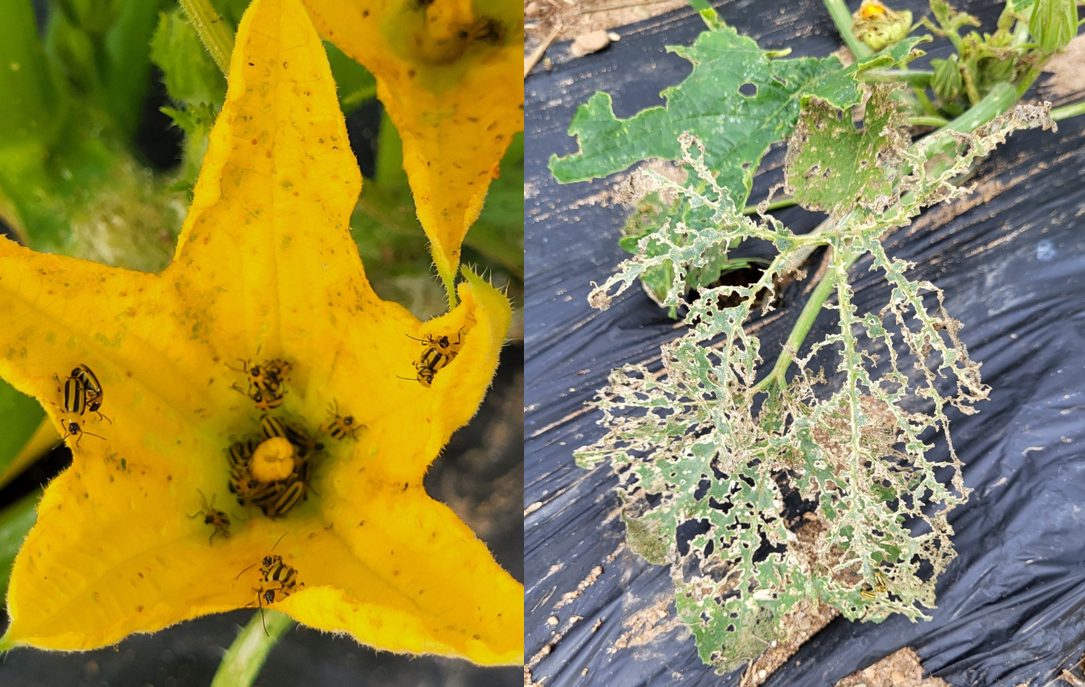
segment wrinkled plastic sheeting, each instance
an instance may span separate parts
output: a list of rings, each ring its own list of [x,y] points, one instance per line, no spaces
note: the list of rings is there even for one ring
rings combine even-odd
[[[829,685],[907,645],[917,647],[926,670],[956,685],[1041,684],[1077,661],[1085,647],[1085,304],[1085,117],[1064,121],[1057,132],[1019,132],[975,174],[976,194],[929,212],[888,240],[889,254],[915,262],[914,278],[930,279],[945,290],[947,310],[964,323],[963,337],[993,391],[976,416],[953,418],[953,433],[972,499],[950,515],[959,555],[938,584],[938,606],[929,622],[913,623],[899,616],[879,625],[836,620],[809,641],[767,685]],[[663,52],[664,44],[688,44],[704,27],[690,12],[679,12],[619,31],[624,38],[604,52],[577,60],[555,60],[553,71],[536,73],[527,80],[527,179],[525,212],[527,263],[527,341],[525,523],[527,657],[536,657],[530,674],[548,687],[587,686],[736,685],[738,674],[721,678],[700,662],[690,633],[676,623],[669,569],[648,564],[624,548],[624,528],[609,466],[586,472],[574,466],[572,451],[601,437],[597,413],[586,406],[612,369],[627,363],[658,361],[660,344],[680,335],[680,329],[640,291],[632,288],[605,313],[588,308],[586,295],[626,255],[615,245],[626,210],[606,206],[607,191],[617,179],[562,186],[552,180],[546,166],[549,155],[575,151],[575,142],[564,133],[575,109],[597,90],[612,92],[619,117],[660,102],[658,92],[688,75],[688,64]],[[743,2],[719,7],[722,18],[768,48],[790,45],[797,55],[826,55],[838,46],[834,30],[820,3]],[[795,286],[780,318],[761,328],[766,356],[785,338],[798,312],[802,285]],[[880,309],[885,290],[874,277],[857,278],[857,306]],[[821,218],[794,208],[776,215],[797,232],[809,231]],[[754,197],[780,179],[781,151],[775,150],[755,186]],[[999,6],[975,2],[962,6],[992,28]],[[924,6],[906,3],[920,18]]]

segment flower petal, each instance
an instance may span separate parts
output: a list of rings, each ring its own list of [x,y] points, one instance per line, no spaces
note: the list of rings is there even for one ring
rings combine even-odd
[[[456,429],[467,423],[476,413],[492,381],[512,315],[508,299],[481,278],[464,269],[465,281],[459,285],[460,304],[447,314],[419,325],[406,315],[399,322],[403,329],[389,341],[376,341],[375,331],[361,326],[342,333],[343,339],[326,344],[332,348],[322,358],[332,362],[313,374],[324,375],[326,369],[330,376],[318,386],[338,402],[341,412],[348,412],[368,428],[359,434],[359,442],[348,449],[332,446],[330,451],[353,451],[342,459],[353,471],[366,470],[365,479],[379,479],[390,484],[420,484],[426,471]],[[462,347],[449,364],[437,372],[429,388],[417,382],[415,364],[428,347],[424,340],[427,335],[459,336],[462,331]],[[387,339],[390,326],[377,334]],[[322,411],[315,405],[309,412]]]
[[[477,411],[493,379],[511,322],[511,306],[505,295],[466,267],[460,271],[466,279],[458,287],[464,319],[475,321],[461,351],[435,379],[432,386],[433,428],[426,451],[431,462],[457,429],[467,424]],[[443,319],[439,318],[421,328],[440,326]]]
[[[304,0],[322,34],[373,73],[377,80],[378,96],[402,136],[404,165],[414,193],[419,219],[429,238],[437,270],[448,285],[452,283],[460,258],[462,240],[481,210],[490,181],[498,174],[497,166],[514,133],[523,128],[523,89],[520,71],[523,33],[521,7],[513,2],[418,2],[414,0]]]
[[[168,405],[174,412],[174,421],[157,429],[166,435],[175,434],[181,426],[211,417],[215,401],[205,382],[206,358],[190,342],[190,321],[171,318],[177,296],[165,289],[157,276],[32,251],[0,237],[0,337],[0,375],[20,391],[39,399],[62,433],[59,421],[63,403],[62,382],[77,365],[87,365],[96,374],[105,392],[102,410],[114,423],[128,419],[140,427],[154,410]],[[87,420],[99,428],[91,431],[109,432],[109,426],[88,413]]]
[[[379,303],[367,283],[356,247],[349,235],[349,218],[360,190],[361,178],[349,141],[324,48],[305,11],[297,0],[256,0],[245,14],[238,29],[225,105],[214,126],[189,214],[182,231],[175,260],[163,276],[217,319],[236,319],[244,324],[243,340],[267,342],[264,352],[275,355],[292,343],[328,335],[335,328],[333,312],[374,307]]]
[[[350,491],[338,493],[339,503],[325,510],[333,527],[304,542],[304,550],[293,563],[308,588],[296,593],[275,606],[303,624],[332,632],[348,632],[361,642],[385,650],[461,657],[486,665],[520,664],[523,659],[523,587],[495,563],[485,546],[447,507],[431,499],[418,487],[392,494],[378,487],[367,492]]]
[[[188,518],[204,506],[198,487],[229,513],[240,509],[230,506],[228,494],[201,481],[202,471],[164,465],[154,458],[120,458],[106,443],[84,438],[83,459],[50,483],[38,507],[38,519],[19,552],[13,568],[7,603],[11,622],[0,649],[19,645],[68,650],[84,650],[111,644],[134,632],[151,632],[186,619],[255,604],[254,578],[237,575],[267,554],[287,528],[284,523],[255,518],[244,525],[234,514],[233,536],[209,539],[215,530],[200,517]],[[305,541],[306,522],[291,523],[292,536],[277,547],[278,552],[289,555],[291,547]]]

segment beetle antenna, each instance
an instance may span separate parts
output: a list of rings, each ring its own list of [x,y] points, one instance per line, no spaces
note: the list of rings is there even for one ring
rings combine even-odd
[[[287,534],[287,532],[284,532],[282,536],[277,540],[271,549],[271,551],[273,551],[277,545]]]

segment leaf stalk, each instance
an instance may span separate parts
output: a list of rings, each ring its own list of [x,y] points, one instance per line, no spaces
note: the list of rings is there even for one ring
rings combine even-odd
[[[202,42],[224,75],[228,75],[231,57],[234,45],[234,39],[223,20],[217,13],[208,0],[178,0],[185,14],[196,30]]]
[[[872,51],[854,35],[851,29],[853,19],[851,13],[843,0],[824,0],[824,4],[844,41],[857,59],[863,59],[872,55]]]
[[[1074,103],[1050,110],[1050,115],[1051,119],[1056,122],[1085,114],[1085,101]]]
[[[225,654],[210,687],[248,687],[253,684],[265,662],[270,651],[284,634],[294,625],[293,619],[282,613],[268,609],[254,615],[247,625],[243,628]]]

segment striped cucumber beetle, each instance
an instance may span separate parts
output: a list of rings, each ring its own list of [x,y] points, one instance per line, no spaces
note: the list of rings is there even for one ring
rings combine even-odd
[[[197,490],[203,501],[203,508],[194,514],[187,516],[190,518],[195,518],[202,515],[204,523],[214,527],[209,539],[209,543],[213,543],[213,539],[216,534],[220,534],[225,538],[229,538],[229,528],[231,523],[229,518],[226,513],[220,510],[214,509],[214,493],[209,503],[202,491]]]
[[[356,432],[361,429],[365,429],[366,425],[357,424],[352,415],[343,416],[339,415],[337,401],[334,401],[332,406],[328,409],[333,418],[333,420],[319,429],[338,440],[344,440],[349,433],[356,441]]]

